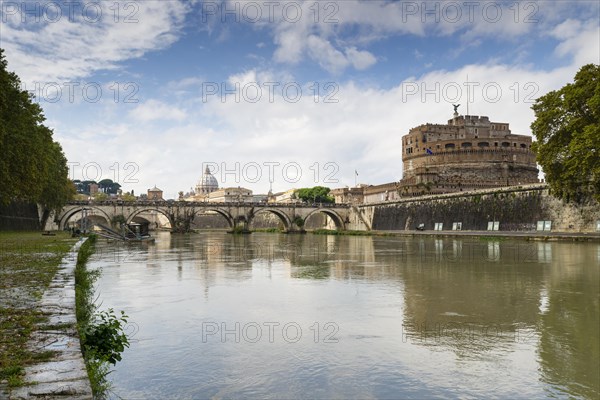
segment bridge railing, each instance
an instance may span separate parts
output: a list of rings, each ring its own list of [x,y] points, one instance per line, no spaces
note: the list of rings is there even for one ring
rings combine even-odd
[[[156,206],[165,207],[183,206],[200,207],[250,207],[273,208],[288,208],[292,207],[303,208],[349,208],[350,204],[340,203],[276,203],[254,202],[199,202],[177,201],[140,200],[136,201],[111,200],[97,201],[92,200],[88,201],[75,200],[67,203],[67,205],[78,206],[128,206],[143,207],[147,206],[158,207]]]

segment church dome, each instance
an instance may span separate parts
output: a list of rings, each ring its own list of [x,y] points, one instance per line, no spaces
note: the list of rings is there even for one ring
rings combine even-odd
[[[207,166],[204,173],[201,177],[196,186],[196,195],[208,194],[218,189],[218,182],[216,178],[212,175],[208,166]]]

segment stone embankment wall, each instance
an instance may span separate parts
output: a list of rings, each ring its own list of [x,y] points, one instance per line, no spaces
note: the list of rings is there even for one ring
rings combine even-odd
[[[419,224],[424,224],[425,230],[434,230],[435,223],[443,223],[443,230],[452,230],[453,224],[457,222],[462,223],[462,230],[487,231],[489,221],[499,221],[499,231],[536,231],[538,221],[552,221],[551,230],[555,232],[596,232],[600,216],[600,205],[596,203],[576,205],[559,200],[552,196],[545,185],[526,185],[517,187],[483,190],[461,193],[456,193],[407,199],[397,201],[357,206],[353,208],[349,229],[362,230],[366,229],[379,230],[415,230]]]
[[[0,230],[5,231],[23,231],[40,230],[40,217],[38,211],[38,207],[36,204],[32,204],[17,202],[13,202],[7,205],[0,205]]]

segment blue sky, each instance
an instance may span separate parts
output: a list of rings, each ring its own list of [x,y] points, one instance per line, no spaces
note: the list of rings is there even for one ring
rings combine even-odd
[[[571,81],[578,68],[587,63],[600,63],[599,1],[452,2],[330,1],[167,1],[51,2],[1,2],[0,46],[5,49],[10,67],[36,95],[72,166],[72,179],[117,178],[126,189],[140,193],[157,184],[170,199],[194,186],[206,163],[211,163],[221,186],[244,186],[261,194],[272,184],[274,191],[320,184],[336,188],[354,184],[356,169],[359,182],[375,184],[401,179],[401,138],[410,128],[426,122],[444,123],[452,116],[452,103],[461,103],[460,113],[466,113],[467,75],[474,95],[469,106],[470,114],[487,115],[494,121],[510,123],[514,133],[530,134],[532,100]]]

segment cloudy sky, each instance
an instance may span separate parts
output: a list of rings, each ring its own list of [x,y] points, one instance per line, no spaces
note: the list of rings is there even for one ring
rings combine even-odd
[[[452,116],[452,103],[461,104],[459,112],[466,114],[467,92],[470,92],[469,114],[489,116],[493,121],[509,122],[514,133],[529,134],[533,115],[530,107],[534,99],[571,81],[578,68],[587,63],[600,63],[599,1],[454,2],[366,1],[168,1],[1,2],[0,47],[5,49],[9,67],[21,77],[25,88],[35,94],[70,163],[72,179],[112,179],[138,194],[157,184],[169,199],[195,185],[205,164],[211,165],[221,186],[244,186],[259,194],[268,190],[271,180],[274,192],[319,184],[335,188],[354,184],[357,170],[359,182],[374,184],[401,179],[401,136],[424,122],[444,123]]]

